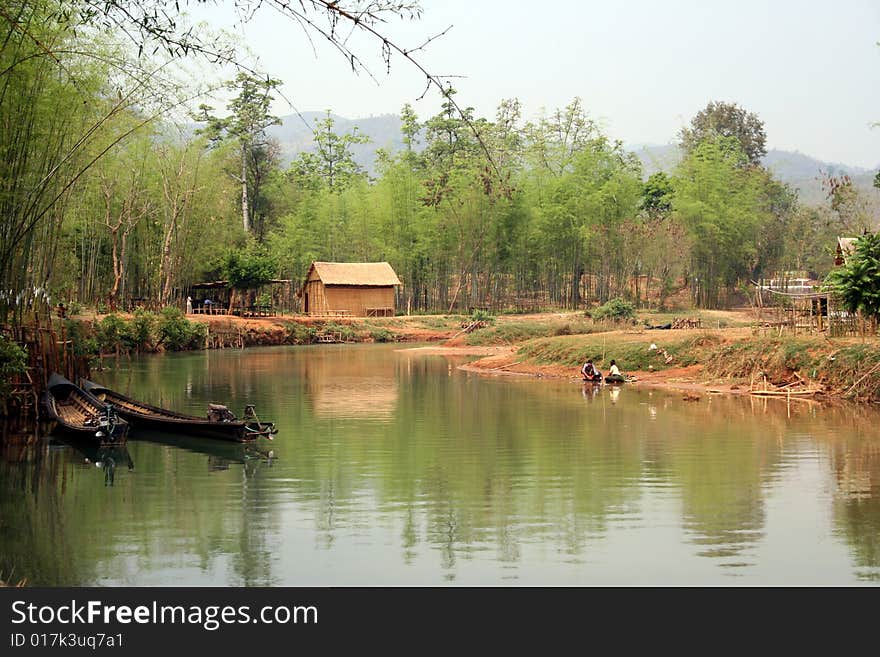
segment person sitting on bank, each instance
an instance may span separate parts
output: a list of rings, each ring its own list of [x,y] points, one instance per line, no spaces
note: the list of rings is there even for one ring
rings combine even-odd
[[[615,360],[612,359],[610,362],[610,367],[609,372],[605,379],[605,383],[621,383],[626,380],[625,376],[621,373],[617,365]]]
[[[584,381],[595,382],[602,380],[602,374],[595,367],[591,360],[587,360],[585,364],[582,367],[581,371]]]

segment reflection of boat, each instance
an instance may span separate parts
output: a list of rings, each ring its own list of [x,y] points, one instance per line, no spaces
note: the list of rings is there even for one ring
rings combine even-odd
[[[83,457],[85,462],[102,469],[105,476],[105,485],[113,485],[115,477],[115,470],[118,465],[124,465],[130,470],[134,470],[134,464],[129,454],[125,444],[106,444],[100,445],[93,442],[75,439],[65,439],[59,442],[74,449]]]
[[[240,442],[211,440],[206,438],[160,431],[140,431],[136,434],[138,439],[164,445],[171,446],[206,455],[210,457],[236,463],[242,463],[252,459],[271,460],[275,458],[273,450],[259,448],[256,442]]]
[[[152,429],[238,442],[252,440],[261,436],[271,438],[277,430],[272,422],[262,422],[257,419],[252,406],[246,407],[244,420],[239,420],[224,406],[211,404],[206,418],[192,416],[150,405],[130,398],[91,381],[83,381],[83,387],[98,399],[114,405],[119,414],[138,429]]]
[[[55,421],[57,431],[69,436],[102,444],[121,443],[125,441],[130,426],[117,412],[110,403],[103,402],[83,390],[59,374],[52,373],[44,397],[44,405],[50,420]]]

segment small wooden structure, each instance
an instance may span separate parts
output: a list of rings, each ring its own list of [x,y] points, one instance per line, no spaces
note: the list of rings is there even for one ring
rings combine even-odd
[[[286,279],[274,279],[267,282],[264,287],[270,287],[272,303],[258,303],[254,300],[257,290],[235,292],[230,289],[228,281],[223,280],[208,282],[200,282],[190,285],[188,291],[192,296],[192,310],[196,314],[226,315],[230,314],[245,317],[268,317],[275,316],[279,309],[290,308],[291,281]]]
[[[757,314],[758,328],[776,330],[780,333],[786,330],[794,332],[826,332],[832,337],[866,333],[867,328],[864,319],[847,311],[836,294],[822,286],[819,282],[805,277],[790,276],[786,273],[775,278],[752,281],[755,286],[754,308]],[[845,238],[839,238],[838,243],[838,255],[846,258],[851,252],[847,250]]]
[[[857,238],[851,237],[838,237],[837,242],[835,262],[835,266],[840,266],[845,264],[846,260],[855,250],[855,245]]]
[[[358,263],[312,262],[298,296],[302,297],[302,309],[305,314],[321,316],[351,316],[368,317],[391,316],[395,315],[395,287],[402,285],[393,269],[388,262]]]

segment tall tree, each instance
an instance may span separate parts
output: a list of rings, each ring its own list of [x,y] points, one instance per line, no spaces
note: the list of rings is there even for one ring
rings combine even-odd
[[[732,137],[737,140],[750,165],[758,165],[761,159],[766,153],[766,137],[763,121],[754,113],[748,112],[737,104],[720,101],[710,101],[706,107],[695,115],[689,127],[684,128],[680,133],[681,145],[686,154],[692,152],[697,145],[707,138],[716,137]]]
[[[246,234],[252,231],[252,210],[262,189],[265,163],[270,153],[270,143],[265,131],[269,126],[280,124],[280,119],[269,112],[273,98],[271,92],[281,84],[279,80],[257,77],[247,73],[239,73],[235,79],[227,84],[228,89],[239,92],[228,104],[229,116],[220,118],[210,113],[214,108],[203,104],[199,108],[198,119],[207,125],[198,132],[206,135],[211,143],[216,145],[228,140],[237,144],[239,164],[237,172],[232,175],[241,186],[241,208],[242,224]]]
[[[738,282],[750,276],[758,260],[759,242],[770,215],[766,206],[763,170],[747,167],[748,159],[735,138],[731,137],[704,138],[682,162],[672,179],[674,188],[673,207],[692,239],[691,261],[692,289],[695,301],[703,307],[716,307],[724,301],[724,293],[732,290]]]
[[[364,175],[364,171],[354,159],[353,145],[370,143],[370,138],[366,135],[360,134],[356,126],[351,132],[338,134],[335,129],[335,121],[328,109],[325,117],[316,124],[313,133],[315,151],[302,153],[292,167],[297,175],[320,180],[330,190],[334,192],[344,191],[357,177]]]

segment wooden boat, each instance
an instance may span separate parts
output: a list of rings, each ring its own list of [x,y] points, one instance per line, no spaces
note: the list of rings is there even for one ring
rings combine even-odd
[[[262,422],[257,419],[251,406],[246,407],[244,420],[238,420],[225,406],[210,404],[207,417],[201,418],[154,406],[135,400],[94,382],[83,380],[83,388],[98,399],[113,405],[117,412],[137,429],[151,429],[187,435],[240,442],[253,440],[259,437],[271,438],[277,431],[273,422]]]
[[[67,436],[101,444],[125,443],[130,426],[111,404],[100,401],[59,374],[54,372],[50,377],[43,400],[43,404],[50,420],[54,421],[56,431]]]

